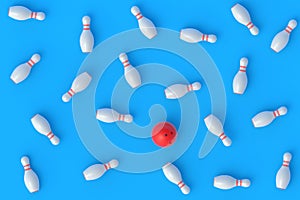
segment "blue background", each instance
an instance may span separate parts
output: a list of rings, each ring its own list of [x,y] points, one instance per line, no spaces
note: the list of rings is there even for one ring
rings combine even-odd
[[[285,27],[291,18],[299,19],[300,5],[297,0],[264,2],[258,0],[240,1],[250,12],[253,21],[260,29],[260,34],[255,37],[243,26],[235,21],[229,10],[237,1],[220,2],[216,0],[206,1],[184,1],[180,2],[155,0],[130,2],[124,1],[54,1],[4,1],[0,8],[2,27],[0,40],[2,45],[0,74],[1,106],[1,129],[2,139],[1,152],[2,162],[0,166],[1,176],[0,199],[63,199],[67,198],[80,199],[97,199],[101,198],[118,199],[124,198],[139,199],[198,199],[202,198],[219,199],[250,199],[267,197],[274,199],[297,199],[300,173],[295,170],[299,167],[299,134],[297,130],[300,94],[297,86],[300,40],[298,27],[291,35],[291,40],[287,47],[277,55],[269,47],[274,35]],[[209,93],[205,87],[197,93],[201,109],[201,116],[198,135],[189,149],[175,164],[180,168],[185,182],[191,187],[191,193],[187,196],[182,195],[178,188],[166,180],[161,171],[144,174],[129,174],[113,170],[97,181],[87,182],[83,179],[82,172],[86,167],[97,162],[83,146],[77,134],[73,121],[71,103],[66,104],[61,101],[61,95],[69,89],[70,85],[86,55],[82,54],[79,47],[79,38],[82,28],[81,19],[86,13],[92,17],[91,27],[95,37],[95,45],[117,33],[137,27],[137,22],[130,12],[130,7],[135,4],[139,6],[144,15],[148,17],[158,26],[180,31],[183,27],[193,27],[208,33],[214,33],[219,37],[216,44],[201,43],[214,60],[222,75],[227,95],[227,113],[225,130],[234,142],[231,148],[225,148],[220,141],[205,159],[200,160],[197,155],[206,131],[203,118],[210,113]],[[190,80],[194,81],[198,78],[175,56],[144,51],[130,57],[134,65],[156,62],[176,67],[181,65]],[[281,105],[286,105],[289,109],[288,115],[277,120],[270,126],[260,129],[254,129],[250,120],[257,112],[267,109],[275,109]],[[23,181],[23,169],[19,160],[24,153],[31,158],[32,166],[39,176],[42,190],[35,194],[30,194],[25,187]],[[8,7],[17,4],[24,5],[36,11],[41,10],[46,11],[47,17],[43,22],[32,20],[21,22],[13,20],[7,16]],[[61,144],[55,147],[44,137],[36,133],[30,122],[30,118],[37,113],[44,115],[50,122],[53,130],[61,139]],[[249,178],[253,183],[249,189],[238,188],[228,191],[222,191],[213,187],[213,177],[220,174],[230,174],[238,178]],[[42,60],[35,66],[27,80],[16,86],[9,78],[14,68],[28,59],[34,52],[40,52]],[[232,80],[239,67],[239,59],[246,55],[249,60],[248,74],[249,84],[246,92],[242,97],[232,94]],[[291,166],[292,179],[287,190],[281,191],[275,188],[275,175],[282,162],[282,156],[285,151],[290,151],[293,155]],[[138,91],[131,104],[139,106],[140,110],[146,112],[151,103],[158,101],[155,88],[148,88]],[[101,95],[97,92],[96,106],[103,106],[109,102],[106,94],[110,94],[111,86],[101,90],[104,100],[100,99]],[[122,75],[123,69],[115,67],[116,71],[108,71],[105,84],[110,85],[110,76],[115,78]],[[142,96],[148,89],[153,95]],[[147,98],[147,102],[144,106],[138,103]],[[148,119],[138,119],[146,124]]]

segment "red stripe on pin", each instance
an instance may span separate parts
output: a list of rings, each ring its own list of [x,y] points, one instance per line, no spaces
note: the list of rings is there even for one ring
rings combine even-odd
[[[137,19],[139,20],[144,17],[140,14],[142,13],[138,13],[136,16]]]
[[[288,34],[289,33],[293,30],[290,26],[287,26],[285,30]]]

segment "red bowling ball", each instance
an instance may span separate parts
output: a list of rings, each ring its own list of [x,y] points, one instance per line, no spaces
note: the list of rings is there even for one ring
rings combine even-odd
[[[167,147],[173,144],[176,140],[177,133],[176,129],[171,123],[167,122],[159,122],[152,130],[152,139],[155,144],[160,147]]]

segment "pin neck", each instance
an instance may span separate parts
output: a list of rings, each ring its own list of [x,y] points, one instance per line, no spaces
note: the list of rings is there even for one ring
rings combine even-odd
[[[31,170],[30,164],[27,164],[23,166],[25,171]]]
[[[186,184],[182,181],[180,181],[180,183],[179,181],[177,185],[179,186],[179,188],[183,188],[185,185]]]
[[[284,160],[283,164],[281,165],[285,167],[289,167],[290,161],[288,161]]]
[[[137,19],[138,20],[139,20],[143,18],[143,16],[140,12],[135,15]]]
[[[130,64],[128,60],[123,61],[122,63],[124,67],[125,68],[129,66],[130,66]]]
[[[125,115],[120,114],[118,118],[119,121],[124,121],[125,117]]]
[[[251,21],[246,25],[248,28],[248,29],[252,29],[254,26],[254,25]]]
[[[31,58],[27,63],[31,68],[35,63]]]
[[[208,41],[209,37],[208,35],[203,34],[201,40],[204,41]]]
[[[277,110],[273,112],[273,114],[275,118],[279,116],[280,116],[280,112]]]
[[[188,87],[187,88],[188,92],[193,91],[193,86],[194,85],[190,84],[186,86]]]
[[[220,134],[219,137],[222,141],[223,140],[226,138],[227,138],[227,137],[224,132]]]
[[[240,66],[240,70],[239,71],[243,72],[247,72],[246,71],[247,66]]]
[[[50,131],[47,135],[47,137],[51,140],[54,136],[54,134]]]
[[[111,168],[110,163],[106,163],[108,164],[104,164],[105,170],[107,170]]]
[[[289,35],[293,29],[292,27],[288,26],[287,26],[285,30]]]
[[[75,91],[73,91],[72,87],[67,93],[72,97],[75,93]]]
[[[236,180],[236,186],[242,186],[242,180]]]
[[[36,19],[37,17],[37,12],[32,12],[30,18],[32,18]]]
[[[83,30],[90,30],[90,24],[83,24]]]

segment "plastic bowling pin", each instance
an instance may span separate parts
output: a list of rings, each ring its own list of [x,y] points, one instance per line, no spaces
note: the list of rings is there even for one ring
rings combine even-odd
[[[181,174],[177,167],[171,163],[168,163],[162,167],[163,172],[166,178],[171,182],[177,185],[181,190],[183,194],[189,194],[190,192],[190,188],[184,183],[182,179]]]
[[[216,35],[210,34],[209,35],[201,33],[201,32],[195,29],[191,28],[185,28],[187,29],[182,29],[180,32],[180,39],[189,43],[197,43],[201,41],[206,41],[210,43],[214,43],[218,40],[217,39]]]
[[[85,16],[82,18],[83,30],[80,37],[80,46],[83,53],[87,53],[92,52],[94,45],[94,38],[92,33],[90,29],[90,18],[89,16]]]
[[[248,187],[252,184],[251,183],[249,179],[246,179],[238,180],[228,175],[221,175],[214,178],[214,187],[224,190],[232,189],[233,188],[239,186],[244,187]]]
[[[178,99],[184,96],[188,93],[192,91],[196,91],[201,89],[201,84],[199,82],[195,82],[192,84],[187,84],[189,85],[183,84],[175,84],[170,86],[165,89],[165,95],[167,99]]]
[[[206,126],[211,133],[219,137],[222,141],[225,146],[231,146],[232,142],[230,138],[224,133],[223,126],[221,122],[217,117],[212,114],[209,114],[204,120]]]
[[[235,4],[231,9],[231,11],[235,19],[240,23],[246,26],[250,31],[252,35],[258,35],[259,31],[259,29],[252,23],[251,18],[249,14],[249,13],[246,8],[239,4]]]
[[[272,123],[274,120],[276,118],[283,115],[286,115],[288,110],[287,109],[284,105],[277,110],[273,111],[264,111],[259,113],[255,116],[252,118],[252,122],[254,126],[254,127],[258,128],[259,127],[263,127],[268,125]]]
[[[292,158],[292,155],[288,152],[284,154],[283,159],[283,163],[281,167],[278,171],[276,175],[276,187],[280,189],[286,189],[289,184],[290,180],[290,170],[289,165]]]
[[[44,20],[45,18],[45,13],[41,12],[33,12],[27,8],[23,6],[13,6],[11,7],[10,7],[8,12],[8,16],[16,20],[20,20],[21,21],[33,18],[34,19],[40,20]]]
[[[276,52],[278,53],[279,52],[283,49],[284,49],[287,44],[289,41],[290,34],[297,25],[297,21],[293,19],[291,20],[290,20],[286,28],[282,31],[276,34],[276,35],[273,39],[271,44],[271,48]]]
[[[137,6],[133,6],[131,9],[131,13],[137,18],[139,27],[141,31],[146,37],[150,39],[154,38],[157,34],[157,31],[155,26],[148,18],[144,17],[140,11],[140,10]]]
[[[112,123],[118,121],[123,121],[129,123],[131,123],[133,121],[133,117],[129,114],[121,114],[114,110],[109,108],[105,108],[101,109],[98,109],[96,114],[96,118],[101,121],[104,122],[108,123]]]
[[[85,170],[84,169],[83,175],[85,179],[86,180],[88,181],[97,179],[101,177],[106,171],[112,168],[114,168],[118,167],[119,163],[117,160],[114,159],[105,164],[95,164],[89,167]]]
[[[53,133],[50,126],[48,121],[42,116],[38,114],[35,115],[35,116],[31,118],[31,121],[33,126],[36,130],[37,131],[43,135],[47,136],[52,144],[54,145],[58,145],[60,143],[60,139],[55,135]]]
[[[248,82],[246,71],[248,63],[248,59],[244,57],[240,60],[240,67],[239,71],[235,76],[233,80],[233,92],[236,94],[243,94],[245,92]]]
[[[139,73],[138,70],[133,67],[130,63],[126,54],[127,53],[122,53],[119,55],[119,59],[122,63],[124,67],[124,74],[125,78],[129,85],[133,88],[135,88],[141,85],[141,78]]]
[[[37,192],[39,189],[39,179],[35,172],[31,169],[29,158],[27,156],[23,156],[21,159],[22,166],[24,167],[24,182],[26,187],[29,191],[30,193]]]
[[[78,93],[81,92],[86,89],[89,85],[92,79],[92,78],[87,72],[83,72],[75,78],[73,82],[70,90],[62,96],[62,100],[65,102],[69,102],[72,97],[73,96]]]
[[[28,62],[22,64],[15,68],[10,77],[11,80],[16,84],[17,84],[23,81],[27,78],[30,73],[33,66],[40,61],[40,55],[38,54],[34,54]]]

